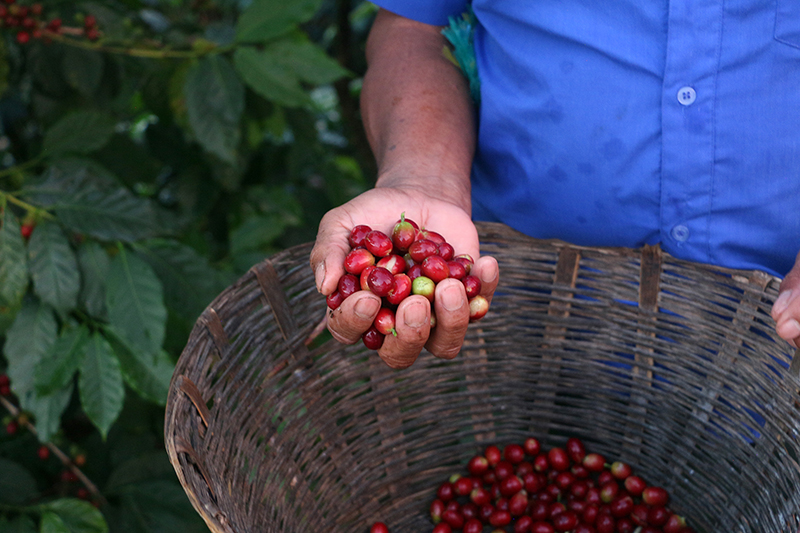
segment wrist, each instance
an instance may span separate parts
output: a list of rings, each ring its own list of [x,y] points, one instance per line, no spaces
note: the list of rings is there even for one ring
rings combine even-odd
[[[471,186],[469,174],[457,173],[445,173],[437,172],[433,169],[406,168],[408,169],[394,169],[380,172],[374,188],[390,188],[422,194],[427,197],[452,204],[462,209],[466,214],[471,216]]]

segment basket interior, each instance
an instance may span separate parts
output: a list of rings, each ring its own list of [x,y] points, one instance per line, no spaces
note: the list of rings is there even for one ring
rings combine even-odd
[[[491,442],[500,445],[535,436],[546,446],[562,445],[568,436],[582,437],[589,449],[630,463],[641,476],[665,487],[672,495],[672,507],[700,532],[797,532],[800,522],[800,475],[797,438],[798,380],[789,374],[790,346],[776,336],[769,312],[781,281],[760,272],[726,270],[675,260],[652,246],[639,250],[586,248],[528,238],[499,224],[479,224],[483,252],[500,261],[501,282],[487,317],[471,325],[461,355],[448,362],[424,353],[411,368],[394,372],[361,345],[345,346],[331,340],[307,346],[307,340],[325,314],[325,300],[316,292],[308,260],[311,244],[287,250],[258,265],[214,300],[198,321],[176,369],[167,407],[165,432],[169,456],[190,499],[214,532],[364,532],[376,519],[386,522],[394,533],[431,531],[428,507],[437,486]]]

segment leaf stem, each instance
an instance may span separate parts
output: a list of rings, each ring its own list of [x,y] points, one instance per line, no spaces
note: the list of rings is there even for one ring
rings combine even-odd
[[[72,471],[86,488],[96,499],[99,504],[104,505],[108,503],[97,487],[75,464],[67,454],[51,442],[44,443],[51,451],[62,463],[67,468]],[[0,403],[14,418],[18,418],[21,413],[20,409],[4,397],[0,396]],[[34,435],[38,435],[36,428],[29,420],[24,420],[23,425]]]
[[[34,213],[35,218],[51,220],[55,219],[54,215],[53,215],[44,209],[24,201],[9,193],[0,190],[0,200],[4,204],[7,202],[15,205],[31,213]]]
[[[40,164],[42,160],[42,156],[38,156],[19,164],[7,168],[0,171],[0,179],[20,172],[34,166]]]

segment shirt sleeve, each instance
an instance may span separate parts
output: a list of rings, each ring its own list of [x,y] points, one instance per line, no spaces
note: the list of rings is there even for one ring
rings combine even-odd
[[[448,24],[448,17],[459,17],[467,8],[468,4],[468,0],[378,0],[373,2],[379,6],[398,15],[420,22],[438,26],[443,26]]]

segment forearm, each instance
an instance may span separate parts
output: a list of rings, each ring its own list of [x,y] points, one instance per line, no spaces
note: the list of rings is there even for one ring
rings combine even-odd
[[[446,199],[470,212],[470,189],[469,178],[475,143],[474,113],[465,79],[457,67],[444,57],[442,50],[446,42],[438,28],[414,22],[381,10],[367,43],[368,68],[364,81],[361,106],[366,132],[379,168],[377,187],[415,187],[421,190],[435,190],[440,198]]]

